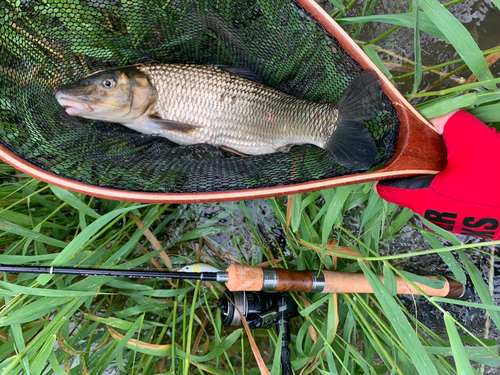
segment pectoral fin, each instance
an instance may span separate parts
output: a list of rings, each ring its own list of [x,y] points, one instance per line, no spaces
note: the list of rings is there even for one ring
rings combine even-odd
[[[150,124],[154,124],[158,130],[165,130],[177,132],[185,134],[189,134],[199,128],[198,126],[190,124],[172,120],[166,120],[158,117],[150,116],[148,118]]]
[[[243,157],[249,155],[239,152],[241,151],[224,146],[219,145],[218,147],[225,151],[227,151]]]

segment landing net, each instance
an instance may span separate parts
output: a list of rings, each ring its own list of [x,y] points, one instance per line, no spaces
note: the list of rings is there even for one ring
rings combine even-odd
[[[75,82],[94,71],[145,62],[215,64],[250,68],[269,85],[297,97],[317,102],[337,101],[350,82],[363,69],[340,46],[334,37],[328,33],[295,2],[279,0],[236,0],[226,1],[152,0],[136,1],[92,0],[0,1],[0,143],[17,156],[52,174],[96,186],[131,191],[169,193],[193,193],[262,188],[324,179],[355,173],[337,164],[323,149],[308,145],[297,146],[286,152],[256,156],[240,157],[210,145],[178,146],[163,138],[142,135],[119,125],[86,120],[68,116],[54,98],[54,91],[61,85]],[[366,123],[375,140],[379,153],[375,165],[385,164],[395,151],[399,122],[395,110],[387,97],[383,94],[383,108],[378,117]]]

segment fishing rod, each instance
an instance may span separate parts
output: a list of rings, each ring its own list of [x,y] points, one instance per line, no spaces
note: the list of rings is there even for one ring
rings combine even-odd
[[[99,276],[141,278],[176,279],[224,282],[229,291],[248,291],[283,292],[294,291],[324,293],[373,293],[373,290],[364,274],[345,273],[330,271],[315,271],[307,270],[299,271],[277,268],[266,268],[231,264],[226,271],[220,271],[208,265],[198,264],[198,267],[184,267],[188,270],[200,269],[202,272],[187,272],[179,271],[171,272],[105,269],[10,265],[0,265],[0,272],[18,273],[57,274],[88,276]],[[445,277],[443,288],[434,288],[417,282],[413,283],[427,295],[450,298],[460,298],[466,291],[465,285]],[[400,277],[396,275],[397,294],[421,294],[419,290]],[[438,279],[431,275],[428,279]],[[382,281],[384,276],[379,276]]]
[[[282,334],[281,361],[282,375],[293,375],[291,363],[291,353],[289,345],[291,340],[289,324],[290,320],[299,315],[297,304],[289,292],[294,291],[328,293],[374,293],[364,275],[329,271],[298,271],[276,268],[265,268],[232,264],[224,272],[205,264],[199,263],[187,266],[178,271],[171,272],[155,271],[82,268],[12,265],[0,265],[0,272],[16,273],[55,274],[86,276],[96,276],[196,280],[222,282],[227,287],[218,303],[222,323],[225,327],[232,326],[241,326],[243,318],[251,329],[275,327],[277,334]],[[415,283],[422,291],[431,296],[438,296],[452,298],[460,298],[465,294],[466,286],[452,279],[445,278],[443,287],[439,290],[420,283]],[[396,276],[397,294],[421,294],[418,290],[400,277]],[[279,293],[266,293],[271,291]]]

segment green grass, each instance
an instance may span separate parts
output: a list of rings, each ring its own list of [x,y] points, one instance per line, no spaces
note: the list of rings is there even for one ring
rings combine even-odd
[[[297,374],[472,374],[486,366],[500,367],[498,342],[476,335],[446,310],[452,305],[484,309],[496,327],[500,327],[500,311],[480,270],[471,260],[471,255],[490,256],[485,247],[499,242],[463,244],[454,236],[435,227],[435,233],[415,226],[414,231],[425,239],[425,245],[406,253],[392,255],[386,251],[414,221],[412,212],[381,200],[371,189],[371,184],[356,185],[256,203],[243,201],[222,205],[143,205],[98,199],[57,188],[35,180],[2,163],[0,167],[0,263],[109,268],[155,267],[176,268],[200,260],[218,265],[234,261],[252,264],[283,257],[282,266],[292,269],[324,269],[333,267],[332,257],[322,255],[331,237],[361,252],[369,265],[357,259],[338,259],[337,270],[344,272],[364,272],[375,291],[375,295],[347,295],[295,294],[301,315],[291,322],[292,344],[292,366]],[[261,374],[251,344],[252,339],[271,375],[280,371],[273,363],[281,339],[274,330],[253,330],[251,338],[242,328],[223,328],[216,307],[224,286],[216,284],[96,277],[4,274],[0,286],[0,375],[23,374]],[[480,82],[455,88],[423,93],[418,83],[426,71],[440,66],[423,68],[421,62],[415,61],[415,85],[407,97],[432,99],[418,106],[426,116],[433,117],[454,108],[465,108],[489,123],[500,122],[497,82],[485,66],[483,57],[499,50],[482,51],[472,46],[470,34],[435,0],[420,0],[402,17],[371,15],[374,1],[365,1],[362,17],[340,19],[354,2],[331,1],[338,7],[332,12],[342,23],[355,25],[352,35],[356,35],[364,22],[385,22],[446,38],[459,52],[462,59],[442,64],[467,65]],[[482,303],[422,297],[434,306],[446,329],[437,333],[424,325],[393,292],[391,283],[382,284],[376,274],[384,274],[389,281],[397,274],[411,283],[416,277],[395,267],[401,260],[430,255],[440,256],[454,278],[463,282],[468,273]],[[359,42],[394,81],[405,77],[393,77],[376,54],[376,46],[368,42]],[[269,226],[260,221],[260,204],[268,210]]]

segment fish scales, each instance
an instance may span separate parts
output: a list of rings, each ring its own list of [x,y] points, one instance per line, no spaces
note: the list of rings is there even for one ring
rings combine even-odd
[[[293,144],[310,143],[322,147],[327,139],[335,130],[335,124],[338,118],[338,111],[333,104],[318,104],[299,99],[274,89],[227,72],[215,67],[196,65],[144,65],[137,68],[147,75],[158,94],[155,115],[163,119],[192,124],[198,128],[188,134],[175,132],[168,137],[181,144],[201,143],[206,142],[217,145],[223,145],[246,154],[258,154],[274,152],[280,149],[285,149]],[[158,130],[161,136],[163,131],[173,133],[168,130]]]
[[[68,115],[103,121],[120,123],[141,133],[165,137],[179,144],[211,143],[239,153],[252,155],[284,151],[297,144],[312,144],[325,149],[339,164],[354,170],[366,170],[374,163],[378,152],[374,141],[363,122],[375,118],[381,110],[380,80],[374,71],[364,71],[351,81],[338,103],[319,104],[296,98],[248,78],[253,76],[243,69],[187,64],[140,64],[127,67],[109,69],[91,74],[75,84],[65,85],[57,90],[55,96]]]

